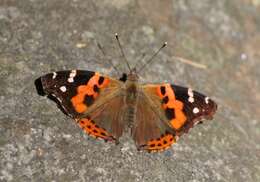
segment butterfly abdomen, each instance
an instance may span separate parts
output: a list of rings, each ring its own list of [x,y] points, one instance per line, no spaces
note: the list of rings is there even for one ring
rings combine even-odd
[[[138,95],[138,90],[137,86],[136,81],[131,81],[127,80],[125,84],[126,88],[125,102],[127,109],[126,108],[126,113],[124,113],[125,117],[124,118],[125,120],[128,124],[131,128],[131,126],[135,118],[136,108],[137,99]]]

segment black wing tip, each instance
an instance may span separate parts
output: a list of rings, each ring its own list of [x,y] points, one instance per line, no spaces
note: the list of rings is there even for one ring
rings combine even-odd
[[[40,76],[39,78],[37,78],[34,82],[35,87],[38,94],[39,95],[41,96],[45,96],[46,94],[44,90],[44,89],[41,78]]]
[[[213,115],[217,112],[218,108],[218,106],[216,102],[212,100],[209,101],[211,101],[211,105],[212,105],[210,109],[207,114],[207,115],[209,119],[213,119]]]

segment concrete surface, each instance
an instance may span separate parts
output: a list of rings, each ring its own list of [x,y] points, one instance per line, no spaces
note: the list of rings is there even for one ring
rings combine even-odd
[[[0,150],[0,181],[196,181],[243,181],[253,182],[260,181],[260,23],[260,0],[209,0],[191,1],[171,0],[160,1],[152,0],[103,0],[92,1],[86,0],[0,0]],[[108,55],[113,58],[114,63],[118,63],[122,72],[127,70],[120,57],[114,36],[115,31],[119,34],[127,56],[132,65],[143,52],[149,55],[159,47],[164,41],[168,41],[168,47],[162,51],[153,64],[141,74],[143,81],[154,82],[168,81],[172,83],[190,86],[211,96],[218,102],[219,109],[213,120],[195,128],[168,151],[153,154],[138,152],[129,136],[124,136],[120,145],[115,145],[92,139],[85,135],[75,123],[61,112],[52,101],[38,95],[34,86],[34,79],[51,71],[77,68],[97,71],[111,75],[115,74],[96,46],[96,40],[103,44]],[[171,56],[178,56],[206,66],[206,70],[177,61]]]

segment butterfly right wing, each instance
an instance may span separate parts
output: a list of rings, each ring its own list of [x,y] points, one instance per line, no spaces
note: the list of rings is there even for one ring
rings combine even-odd
[[[167,84],[148,84],[140,87],[139,92],[139,97],[137,101],[136,112],[135,126],[132,133],[137,145],[142,149],[150,151],[158,151],[166,149],[174,143],[182,134],[187,132],[198,122],[204,119],[212,119],[213,114],[216,112],[217,106],[215,102],[202,94],[188,88]]]
[[[142,150],[146,150],[150,152],[162,151],[170,147],[174,143],[176,142],[176,134],[175,130],[171,126],[167,117],[161,108],[162,102],[156,93],[158,86],[151,85],[147,84],[149,85],[144,85],[139,87],[137,97],[135,115],[135,120],[132,129],[132,136],[135,142],[138,149]]]
[[[154,108],[158,105],[154,104],[144,93],[140,92],[137,101],[135,114],[136,114],[134,123],[132,127],[132,136],[135,142],[138,149],[141,150],[146,150],[150,152],[155,151],[159,151],[164,150],[171,146],[176,140],[175,136],[175,132],[167,122],[167,118],[164,115],[157,112],[158,108]]]

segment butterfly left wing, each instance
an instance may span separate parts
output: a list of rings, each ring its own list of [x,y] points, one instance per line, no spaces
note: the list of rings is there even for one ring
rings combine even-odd
[[[204,119],[212,119],[213,114],[216,112],[217,107],[216,103],[204,95],[190,89],[182,87],[176,85],[164,84],[152,85],[148,84],[141,87],[141,95],[143,95],[137,102],[137,108],[135,126],[132,133],[137,145],[146,150],[151,151],[158,151],[166,149],[176,141],[182,134],[187,132],[198,122]]]
[[[122,134],[124,123],[122,123],[121,115],[122,109],[120,109],[124,103],[123,96],[121,91],[122,83],[119,81],[106,76],[103,76],[96,72],[81,70],[68,70],[66,71],[60,71],[47,74],[36,80],[36,87],[40,95],[46,95],[56,102],[64,112],[75,120],[86,133],[94,137],[112,141],[117,140]],[[113,110],[110,108],[116,108]]]

